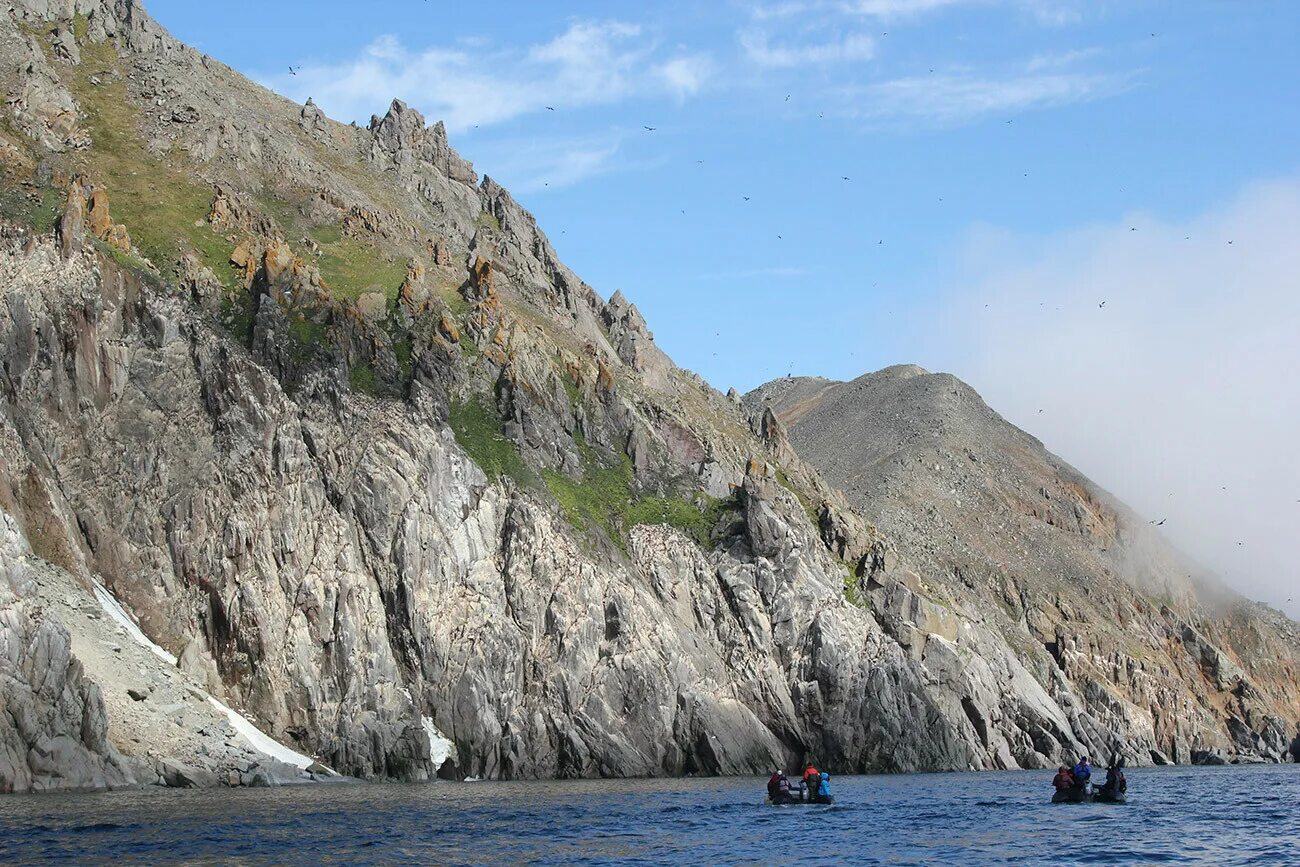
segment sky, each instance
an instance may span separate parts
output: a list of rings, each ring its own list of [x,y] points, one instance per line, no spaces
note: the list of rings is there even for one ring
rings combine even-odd
[[[641,308],[663,349],[720,389],[748,389],[787,373],[845,379],[898,362],[951,372],[977,387],[988,403],[1154,522],[1169,539],[1247,593],[1300,617],[1300,567],[1291,542],[1300,525],[1300,45],[1300,2],[1267,0],[717,0],[713,2],[446,2],[442,0],[223,2],[148,0],[150,12],[179,37],[298,102],[312,96],[333,118],[364,124],[397,97],[447,125],[452,145],[534,212],[563,259],[606,298],[619,288]]]

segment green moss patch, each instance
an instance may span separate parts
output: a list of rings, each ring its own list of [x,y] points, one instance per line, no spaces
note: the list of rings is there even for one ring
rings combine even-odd
[[[322,253],[317,262],[322,279],[331,293],[337,297],[356,298],[368,291],[381,291],[390,299],[396,296],[407,275],[406,259],[396,260],[387,257],[370,245],[356,238],[341,237],[337,242],[322,245]]]
[[[450,425],[458,443],[491,480],[497,480],[504,476],[524,485],[535,483],[535,475],[523,460],[516,447],[504,434],[501,418],[480,396],[463,401],[453,401],[450,408]]]
[[[373,367],[369,364],[362,361],[353,365],[349,371],[350,386],[353,391],[374,396],[377,392],[377,384],[376,377]]]
[[[602,459],[579,435],[574,438],[583,460],[584,472],[580,480],[552,470],[543,471],[543,479],[572,525],[579,530],[599,526],[611,540],[625,549],[627,534],[632,527],[641,524],[663,524],[679,529],[706,549],[712,546],[712,532],[731,503],[698,493],[692,501],[680,496],[640,496],[636,494],[631,459],[623,453],[614,460]]]
[[[147,152],[139,132],[139,114],[128,96],[124,71],[112,43],[106,42],[83,48],[83,62],[76,70],[71,87],[84,114],[93,143],[83,168],[108,190],[110,212],[116,222],[125,225],[135,247],[166,277],[178,278],[182,253],[192,249],[228,288],[235,288],[235,275],[228,262],[234,246],[206,223],[214,191],[208,184],[195,182],[191,170],[169,158],[160,159]],[[96,75],[102,82],[96,85],[89,82]]]

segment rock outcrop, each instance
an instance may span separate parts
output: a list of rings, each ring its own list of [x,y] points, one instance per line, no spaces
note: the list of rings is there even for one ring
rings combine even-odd
[[[99,685],[83,675],[82,666],[72,653],[71,638],[62,624],[46,615],[28,564],[32,554],[10,515],[0,510],[0,793],[120,787],[136,782],[107,738],[108,725]]]

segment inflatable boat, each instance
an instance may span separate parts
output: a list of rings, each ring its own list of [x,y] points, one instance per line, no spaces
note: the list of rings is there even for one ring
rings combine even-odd
[[[1091,803],[1094,799],[1094,792],[1091,784],[1086,784],[1081,787],[1074,787],[1056,790],[1052,797],[1052,803]]]
[[[1123,791],[1119,791],[1103,788],[1094,789],[1093,796],[1093,801],[1097,803],[1120,804],[1126,803],[1126,793]]]
[[[801,796],[801,792],[796,790],[786,794],[781,794],[775,797],[767,796],[767,803],[775,805],[829,805],[834,803],[834,796],[830,795],[824,796],[813,796],[807,799]]]

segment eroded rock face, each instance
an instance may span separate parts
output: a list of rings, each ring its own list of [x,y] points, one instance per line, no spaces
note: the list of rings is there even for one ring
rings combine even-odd
[[[72,654],[68,630],[44,613],[26,562],[32,554],[14,521],[8,514],[0,510],[0,792],[27,792],[63,789],[96,789],[127,785],[136,782],[107,738],[107,720],[98,685],[83,676],[80,664]]]
[[[215,660],[228,694],[274,732],[350,774],[410,779],[433,773],[420,719],[428,715],[458,746],[448,772],[517,777],[704,772],[742,773],[815,753],[843,768],[909,769],[994,764],[990,750],[963,731],[965,715],[949,718],[925,683],[933,678],[865,612],[844,601],[842,566],[825,550],[794,496],[769,478],[747,485],[742,528],[724,548],[707,553],[674,529],[633,527],[627,557],[592,551],[537,494],[492,485],[437,422],[413,405],[356,403],[313,385],[291,398],[255,360],[166,295],[122,291],[112,263],[80,257],[65,263],[49,241],[26,253],[11,239],[1,262],[37,332],[62,356],[87,359],[73,371],[38,362],[10,398],[35,412],[2,417],[9,472],[41,473],[33,449],[61,449],[56,515],[86,569],[104,576],[154,638],[180,656],[200,652]],[[12,303],[0,309],[0,336],[11,341],[18,321]],[[124,348],[122,367],[97,346]],[[986,689],[997,692],[1001,675],[992,673]]]

